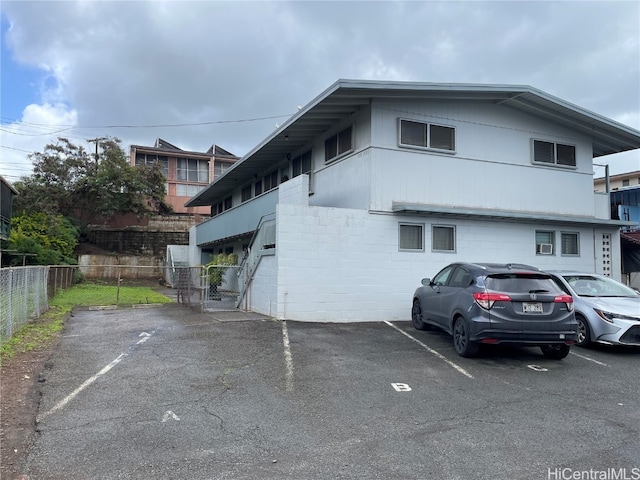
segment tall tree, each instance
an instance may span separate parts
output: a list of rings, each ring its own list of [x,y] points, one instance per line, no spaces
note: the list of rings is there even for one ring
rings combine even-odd
[[[42,153],[38,152],[28,155],[34,166],[33,176],[25,177],[14,185],[21,194],[15,197],[14,212],[41,212],[64,215],[84,223],[97,217],[109,218],[118,213],[133,213],[140,216],[171,213],[171,208],[165,201],[165,180],[159,165],[149,165],[142,167],[133,167],[129,164],[127,155],[120,146],[121,140],[114,138],[102,139],[96,146],[96,154],[89,153],[85,148],[74,144],[66,138],[59,138],[57,143],[47,145]]]

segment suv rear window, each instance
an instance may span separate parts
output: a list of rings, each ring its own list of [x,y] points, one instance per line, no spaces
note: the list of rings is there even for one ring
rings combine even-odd
[[[506,273],[504,274],[496,274],[488,276],[485,280],[485,285],[487,289],[500,292],[523,293],[528,293],[532,291],[545,291],[551,293],[561,293],[561,291],[551,277],[543,274],[531,273]]]

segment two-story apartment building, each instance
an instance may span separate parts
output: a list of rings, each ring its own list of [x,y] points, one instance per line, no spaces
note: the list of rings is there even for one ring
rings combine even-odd
[[[214,179],[220,176],[236,162],[239,158],[216,145],[212,146],[207,152],[196,152],[183,150],[158,137],[153,147],[136,145],[130,146],[130,164],[133,166],[156,163],[160,164],[166,179],[166,200],[172,207],[176,214],[195,214],[210,215],[212,209],[208,206],[192,207],[185,207],[185,203],[192,197],[201,191]]]
[[[546,269],[577,269],[620,277],[620,227],[632,223],[610,218],[608,195],[593,192],[593,158],[640,148],[640,132],[528,86],[422,83],[339,80],[310,102],[225,173],[188,202],[187,206],[214,206],[215,216],[191,229],[192,264],[207,262],[214,253],[246,250],[246,287],[241,293],[241,307],[280,318],[309,321],[409,320],[411,294],[422,278],[433,276],[440,268],[453,261],[520,262]]]

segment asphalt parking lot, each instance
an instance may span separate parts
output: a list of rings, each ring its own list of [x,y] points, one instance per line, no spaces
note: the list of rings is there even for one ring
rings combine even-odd
[[[39,435],[27,459],[26,474],[32,479],[428,479],[525,479],[608,478],[640,479],[640,350],[615,348],[574,349],[562,362],[545,359],[538,348],[495,348],[481,351],[479,358],[467,359],[456,356],[450,338],[443,333],[415,331],[408,322],[337,324],[282,322],[257,315],[225,312],[198,314],[178,304],[140,309],[75,311],[41,379],[42,395],[38,419]],[[624,476],[574,476],[588,471]]]

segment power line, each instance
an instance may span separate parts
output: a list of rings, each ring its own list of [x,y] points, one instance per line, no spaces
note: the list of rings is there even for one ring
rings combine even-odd
[[[23,122],[19,120],[6,117],[1,118],[24,125],[43,127],[67,127],[64,131],[69,128],[85,128],[89,129],[104,128],[155,128],[178,127],[198,126],[219,124],[238,123],[243,123],[289,117],[294,114],[287,114],[283,115],[276,115],[272,116],[243,119],[229,120],[224,120],[190,123],[168,124],[144,125],[106,125],[86,126],[84,125],[46,124]],[[53,132],[50,134],[54,134],[58,132]],[[6,132],[10,134],[14,132]]]

